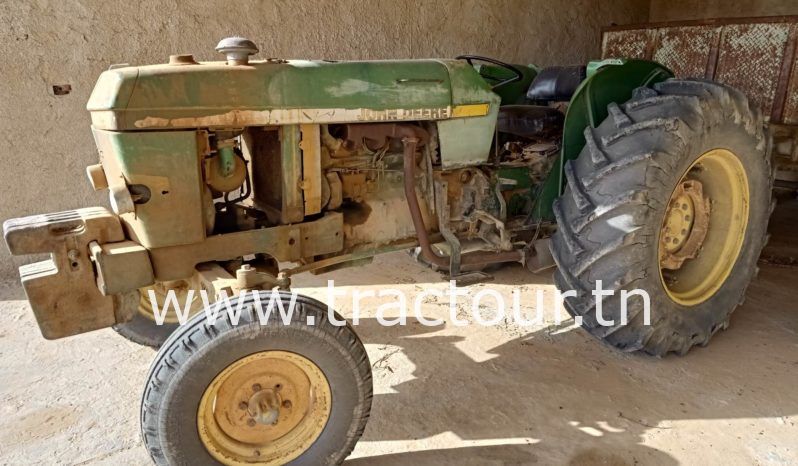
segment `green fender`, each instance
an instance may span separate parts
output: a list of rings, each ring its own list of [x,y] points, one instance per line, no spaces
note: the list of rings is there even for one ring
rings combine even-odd
[[[587,127],[596,128],[608,115],[607,106],[613,102],[620,104],[630,99],[635,88],[651,86],[674,76],[669,69],[658,63],[645,60],[627,59],[608,59],[601,61],[590,62],[587,71],[587,78],[582,82],[573,95],[566,113],[560,154],[536,198],[532,213],[532,219],[536,221],[554,220],[552,205],[555,199],[561,195],[564,189],[564,178],[563,173],[565,161],[577,158],[585,144],[584,131]]]

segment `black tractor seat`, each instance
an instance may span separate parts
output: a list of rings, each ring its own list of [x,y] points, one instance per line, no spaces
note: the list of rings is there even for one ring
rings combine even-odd
[[[569,101],[580,84],[586,77],[586,66],[555,66],[553,67],[545,68],[538,73],[529,87],[526,95],[527,99],[534,101]]]
[[[499,132],[534,140],[546,140],[558,138],[561,134],[563,126],[564,116],[559,110],[545,105],[534,105],[560,101],[569,101],[580,84],[586,78],[586,66],[556,66],[541,70],[534,79],[528,89],[526,96],[527,100],[530,104],[518,105],[507,105],[500,107],[497,124]]]

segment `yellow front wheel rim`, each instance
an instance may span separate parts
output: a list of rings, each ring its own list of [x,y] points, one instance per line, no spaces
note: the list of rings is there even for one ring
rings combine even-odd
[[[297,458],[311,446],[321,434],[329,418],[332,400],[329,383],[320,368],[304,356],[284,351],[263,351],[243,358],[233,363],[216,376],[204,392],[198,409],[197,424],[200,439],[212,457],[224,465],[275,465],[284,464]]]
[[[668,203],[661,227],[658,244],[660,278],[668,296],[674,301],[685,306],[694,306],[711,298],[729,277],[742,249],[749,216],[749,192],[747,175],[738,157],[728,149],[713,149],[701,155],[681,178]]]

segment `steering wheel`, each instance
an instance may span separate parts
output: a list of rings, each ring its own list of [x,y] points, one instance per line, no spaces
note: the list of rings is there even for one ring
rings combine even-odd
[[[475,60],[493,64],[510,71],[515,75],[493,85],[491,88],[493,90],[506,85],[523,79],[523,73],[516,67],[512,65],[492,58],[474,55],[461,55],[456,57],[456,59],[466,60],[469,65],[473,66],[472,60]]]

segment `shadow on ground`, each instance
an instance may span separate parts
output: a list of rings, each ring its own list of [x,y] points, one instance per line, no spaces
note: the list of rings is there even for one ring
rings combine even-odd
[[[392,371],[392,354],[403,354],[414,368],[411,379],[391,387],[393,393],[376,394],[370,422],[362,441],[376,442],[424,439],[448,433],[461,440],[497,444],[398,453],[350,460],[347,464],[529,464],[557,459],[558,464],[678,464],[670,454],[642,444],[647,435],[674,429],[673,423],[688,420],[730,420],[752,418],[781,418],[798,414],[798,399],[794,396],[798,380],[798,312],[784,305],[795,298],[792,287],[798,280],[798,270],[764,266],[759,279],[751,286],[746,304],[736,311],[730,329],[717,335],[708,348],[697,348],[685,357],[656,358],[618,353],[576,329],[545,329],[521,336],[490,350],[490,358],[477,363],[456,346],[466,338],[439,334],[439,330],[410,321],[407,326],[383,327],[373,319],[363,319],[357,331],[365,343],[400,349],[372,362],[375,378]],[[764,433],[747,431],[740,440]]]

